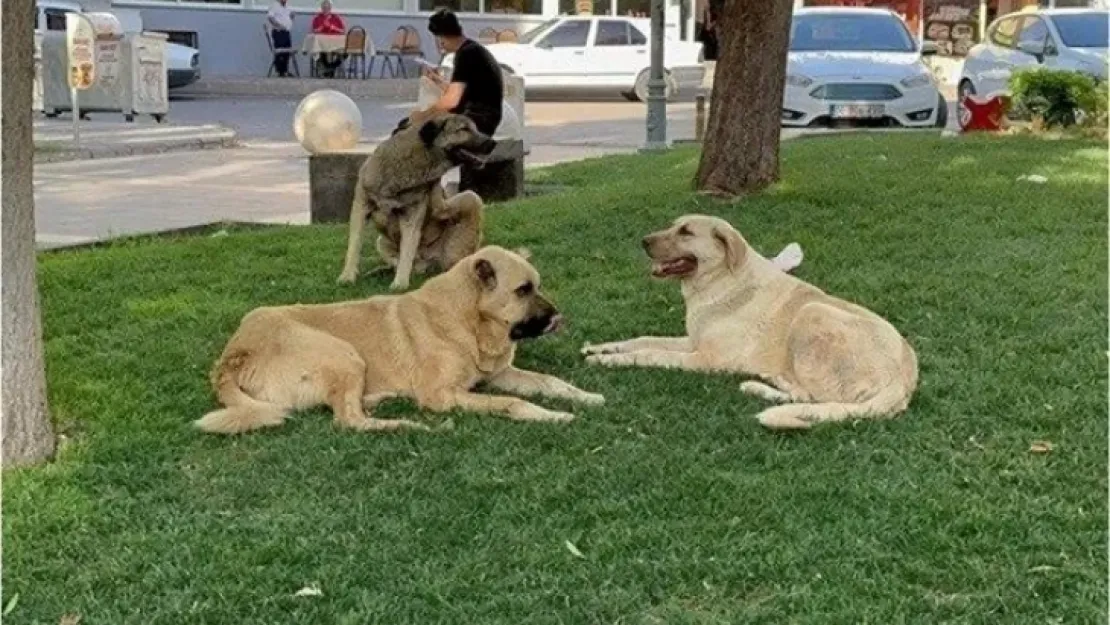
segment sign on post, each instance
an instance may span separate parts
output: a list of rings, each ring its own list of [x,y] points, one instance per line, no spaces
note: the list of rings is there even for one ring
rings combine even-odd
[[[78,148],[80,139],[79,130],[80,110],[78,98],[78,91],[89,89],[94,83],[96,78],[96,70],[94,49],[95,33],[92,24],[80,13],[71,11],[66,13],[67,75],[70,88],[74,137],[74,146]]]

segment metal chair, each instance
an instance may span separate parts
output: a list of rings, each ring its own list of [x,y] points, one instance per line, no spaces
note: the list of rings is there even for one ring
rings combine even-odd
[[[276,60],[278,54],[288,54],[290,64],[296,77],[300,78],[299,66],[297,62],[296,52],[294,48],[290,47],[274,48],[271,30],[269,23],[263,23],[262,27],[267,46],[271,53],[271,62],[267,74],[268,78],[272,76],[276,68]]]
[[[486,27],[479,31],[478,36],[478,41],[483,44],[489,44],[497,41],[498,31],[491,27]]]
[[[368,40],[365,29],[360,26],[354,26],[348,30],[346,36],[344,50],[347,57],[346,61],[347,65],[346,74],[346,78],[351,78],[353,74],[358,77],[364,79],[366,78],[366,49]]]

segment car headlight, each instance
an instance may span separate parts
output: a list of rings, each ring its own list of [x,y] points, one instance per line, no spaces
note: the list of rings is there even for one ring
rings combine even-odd
[[[932,84],[932,75],[928,73],[921,74],[908,77],[899,82],[906,88],[917,88]]]
[[[805,76],[798,74],[788,74],[786,77],[786,84],[796,87],[803,88],[807,87],[813,83],[813,80]]]

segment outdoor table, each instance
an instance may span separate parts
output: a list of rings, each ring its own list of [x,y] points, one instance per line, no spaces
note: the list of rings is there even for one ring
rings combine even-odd
[[[309,33],[305,37],[302,43],[301,52],[309,57],[310,63],[312,68],[311,73],[315,76],[316,66],[316,61],[321,54],[345,51],[346,43],[346,34],[321,34]]]

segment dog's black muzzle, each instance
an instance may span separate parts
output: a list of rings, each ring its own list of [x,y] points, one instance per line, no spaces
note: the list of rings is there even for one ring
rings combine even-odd
[[[488,162],[488,158],[498,145],[497,141],[487,136],[481,135],[464,145],[455,147],[448,151],[448,155],[452,162],[458,165],[468,165],[480,169]]]
[[[510,340],[517,341],[540,337],[558,330],[562,325],[563,319],[555,307],[545,300],[539,300],[537,310],[524,320],[513,325],[510,330]]]

